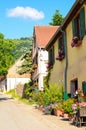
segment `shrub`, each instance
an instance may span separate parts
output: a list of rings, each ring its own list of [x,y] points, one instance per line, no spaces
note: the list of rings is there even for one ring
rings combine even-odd
[[[69,99],[63,101],[63,107],[64,113],[73,114],[72,105],[75,101],[73,98],[69,98]]]
[[[52,84],[48,87],[45,87],[45,89],[43,97],[44,98],[43,102],[43,106],[46,106],[50,104],[53,104],[59,101],[60,100],[62,100],[63,90],[62,86],[58,86],[57,84]]]

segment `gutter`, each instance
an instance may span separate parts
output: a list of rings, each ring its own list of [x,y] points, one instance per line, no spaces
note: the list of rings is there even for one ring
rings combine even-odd
[[[62,35],[66,37],[64,37],[65,44],[64,42],[65,55],[66,62],[65,64],[64,77],[63,75],[64,79],[64,94],[67,93],[67,73],[68,65],[68,61],[67,48],[66,36],[66,32],[61,29],[60,31],[64,34]]]

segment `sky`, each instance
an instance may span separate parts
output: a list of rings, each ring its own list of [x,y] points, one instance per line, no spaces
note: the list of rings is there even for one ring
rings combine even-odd
[[[34,34],[33,33],[34,26],[48,26],[50,22],[52,22],[53,15],[55,14],[56,10],[59,10],[59,13],[64,17],[66,16],[69,11],[76,0],[1,0],[0,3],[0,33],[3,33],[5,37],[6,38],[13,39],[17,39],[23,37],[30,37]]]

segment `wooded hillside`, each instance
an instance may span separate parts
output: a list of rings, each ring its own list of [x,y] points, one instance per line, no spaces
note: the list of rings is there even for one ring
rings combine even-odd
[[[29,39],[29,37],[17,39],[5,39],[3,34],[1,32],[0,34],[0,76],[2,75],[6,75],[8,72],[8,68],[19,58],[24,54],[28,52],[30,50],[31,52],[32,46],[32,40],[31,36]]]

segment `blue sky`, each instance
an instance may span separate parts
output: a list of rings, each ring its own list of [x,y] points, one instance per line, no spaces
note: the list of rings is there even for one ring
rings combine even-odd
[[[52,17],[55,13],[56,10],[59,10],[60,14],[61,14],[65,17],[72,6],[76,0],[1,0],[0,3],[0,32],[4,34],[5,36],[5,38],[14,38],[29,37],[33,35],[33,30],[34,26],[41,25],[49,25],[49,22],[51,22]]]

